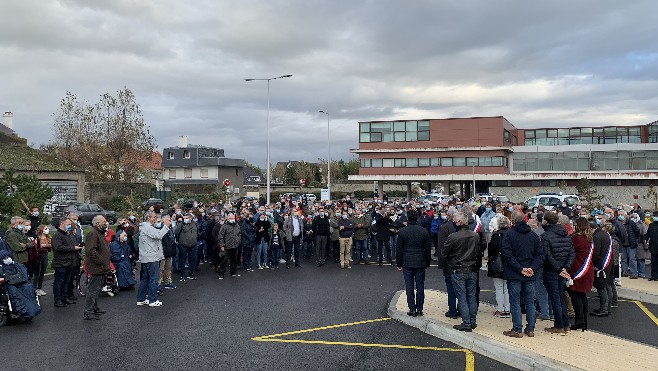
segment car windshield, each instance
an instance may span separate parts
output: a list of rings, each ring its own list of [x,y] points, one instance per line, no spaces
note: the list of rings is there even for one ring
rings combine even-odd
[[[102,208],[97,204],[89,204],[89,210],[92,211],[102,211]]]
[[[574,206],[577,202],[578,204],[579,200],[578,197],[573,196],[569,196],[564,198],[568,206]]]
[[[509,202],[509,199],[505,196],[497,196],[497,198],[498,202],[505,203],[505,202]]]
[[[538,199],[533,197],[527,200],[526,203],[529,208],[532,208],[536,206],[538,202]]]

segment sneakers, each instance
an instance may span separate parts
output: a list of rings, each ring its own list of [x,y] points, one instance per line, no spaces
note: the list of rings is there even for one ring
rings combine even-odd
[[[45,291],[41,289],[37,289],[36,292],[37,295],[40,296],[46,296],[46,292]]]
[[[149,305],[149,302],[147,298],[146,300],[142,301],[138,301],[137,304],[137,306],[140,306]]]
[[[496,310],[493,314],[494,317],[498,317],[499,319],[501,317],[503,312]]]
[[[259,264],[257,269],[259,270],[263,270],[264,269],[263,266],[260,265]]]
[[[173,282],[167,284],[163,287],[166,289],[177,289],[177,286],[174,285]]]
[[[99,320],[101,319],[100,316],[94,313],[85,313],[83,316],[83,320]]]
[[[156,302],[150,303],[147,305],[150,307],[159,307],[163,305],[163,303],[158,300],[154,301]]]
[[[505,311],[501,313],[500,318],[509,318],[511,317],[511,313],[509,311]]]
[[[224,278],[224,276],[219,276],[218,278],[219,280],[223,280]]]
[[[197,280],[197,277],[193,276],[189,276],[188,275],[187,280]]]
[[[232,275],[230,276],[232,277],[240,277],[240,274],[234,274]],[[278,270],[278,267],[277,268]]]

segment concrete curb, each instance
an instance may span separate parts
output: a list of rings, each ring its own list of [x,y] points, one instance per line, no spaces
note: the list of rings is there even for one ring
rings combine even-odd
[[[572,366],[546,357],[537,353],[530,352],[525,350],[499,343],[494,340],[478,334],[476,332],[468,333],[461,332],[454,329],[449,325],[422,317],[410,317],[404,312],[397,309],[397,303],[400,297],[405,292],[401,290],[396,293],[389,305],[388,312],[389,316],[405,324],[419,329],[425,333],[444,340],[457,344],[457,345],[505,364],[523,370],[557,370],[561,371],[566,370],[583,370]]]
[[[626,299],[641,301],[647,303],[658,305],[658,295],[651,293],[643,291],[629,289],[618,286],[616,288],[618,297]]]

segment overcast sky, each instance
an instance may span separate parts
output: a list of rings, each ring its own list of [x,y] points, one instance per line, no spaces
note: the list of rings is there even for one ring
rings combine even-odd
[[[518,127],[644,124],[658,120],[658,8],[655,0],[612,1],[598,0],[515,1],[509,0],[301,1],[65,0],[0,0],[0,111],[14,112],[14,129],[31,143],[47,143],[51,136],[52,115],[68,90],[87,102],[96,102],[99,95],[126,87],[133,89],[160,148],[176,145],[178,135],[187,134],[190,143],[224,148],[227,157],[243,158],[264,167],[266,155],[266,82],[244,82],[245,78],[268,78],[290,73],[294,77],[271,82],[271,161],[325,159],[327,151],[327,117],[317,110],[330,112],[332,158],[351,159],[349,149],[358,147],[358,121],[503,115]]]

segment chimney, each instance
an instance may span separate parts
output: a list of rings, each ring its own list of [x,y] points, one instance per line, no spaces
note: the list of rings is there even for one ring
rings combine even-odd
[[[178,137],[178,147],[180,148],[184,148],[188,147],[188,138],[186,135],[182,135]]]
[[[3,124],[10,129],[13,130],[13,116],[12,112],[5,112],[3,115]]]

